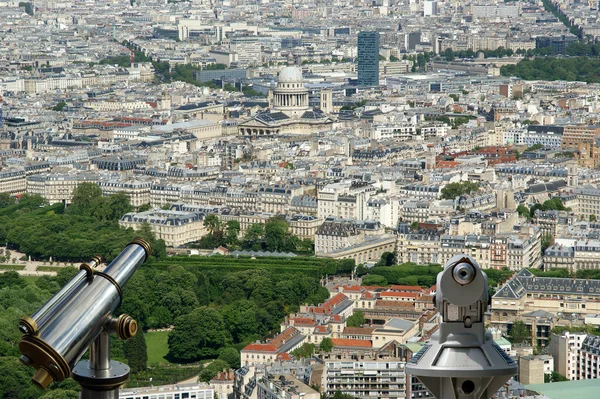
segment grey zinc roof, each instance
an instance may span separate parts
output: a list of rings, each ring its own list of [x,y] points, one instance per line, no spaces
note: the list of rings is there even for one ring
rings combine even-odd
[[[393,318],[387,323],[386,323],[385,327],[388,327],[396,329],[400,329],[406,331],[407,331],[411,328],[412,328],[414,323],[410,321],[398,318]]]
[[[517,299],[529,292],[559,294],[600,295],[600,280],[594,280],[576,279],[566,278],[536,277],[529,270],[523,269],[510,279],[493,297],[499,299],[509,298]]]

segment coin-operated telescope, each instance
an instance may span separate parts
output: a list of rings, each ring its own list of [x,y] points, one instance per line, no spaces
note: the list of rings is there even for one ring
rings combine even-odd
[[[24,317],[20,320],[19,328],[24,334],[19,344],[22,364],[34,367],[37,371],[31,381],[43,390],[53,381],[59,382],[70,376],[82,386],[80,398],[118,398],[118,389],[129,377],[129,367],[122,363],[110,360],[109,334],[113,333],[122,339],[128,339],[137,333],[137,322],[125,314],[115,318],[112,314],[122,301],[122,288],[137,269],[150,255],[152,251],[150,244],[141,238],[136,238],[101,272],[95,269],[102,261],[101,257],[95,255],[89,263],[81,264],[79,273],[34,314],[30,317]],[[90,352],[89,361],[79,361],[89,346]]]
[[[493,340],[491,334],[486,334],[484,323],[484,315],[489,304],[488,283],[487,277],[473,258],[467,255],[455,255],[444,267],[437,277],[437,289],[435,300],[441,319],[439,331],[434,334],[431,339],[406,365],[406,372],[416,377],[439,399],[489,399],[512,376],[517,373],[517,365]]]

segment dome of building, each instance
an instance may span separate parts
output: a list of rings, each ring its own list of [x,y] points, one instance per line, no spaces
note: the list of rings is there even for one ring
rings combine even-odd
[[[279,74],[278,79],[278,83],[302,83],[303,81],[302,72],[298,68],[291,66],[283,68]]]

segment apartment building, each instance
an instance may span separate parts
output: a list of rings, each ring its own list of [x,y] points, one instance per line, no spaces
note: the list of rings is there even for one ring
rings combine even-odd
[[[222,371],[218,372],[216,376],[209,381],[210,385],[214,388],[216,397],[213,399],[228,399],[229,395],[233,393],[234,379],[234,371],[225,369]]]
[[[580,379],[582,366],[581,361],[580,351],[588,336],[587,334],[582,332],[572,333],[566,331],[561,334],[552,334],[552,339],[550,340],[549,351],[550,355],[554,358],[554,370],[564,376],[569,380],[576,380]],[[594,342],[590,347],[589,342],[587,348],[584,358],[588,357],[590,350],[595,347]],[[587,371],[589,365],[585,364],[585,370]]]
[[[592,125],[569,125],[564,127],[562,139],[561,147],[566,148],[570,147],[577,148],[578,143],[587,142],[593,142],[598,135],[600,135],[600,126]]]
[[[85,182],[92,183],[98,183],[100,179],[96,174],[86,173],[79,173],[75,174],[45,174],[31,175],[27,177],[27,193],[29,194],[42,196],[50,205],[61,202],[68,206],[71,203],[73,195],[73,190],[80,184]]]
[[[569,193],[564,196],[564,202],[565,206],[571,208],[572,213],[587,220],[592,215],[600,217],[600,189],[583,187],[576,187]]]
[[[12,195],[25,193],[27,188],[27,183],[26,174],[25,170],[9,170],[0,170],[0,192],[5,193]]]
[[[331,216],[342,218],[350,218],[358,220],[364,220],[368,201],[370,197],[376,191],[373,186],[363,182],[355,182],[345,181],[347,182],[334,183],[324,186],[318,193],[318,216],[324,218]]]
[[[166,205],[170,205],[180,201],[181,197],[181,193],[182,185],[162,183],[152,184],[150,190],[150,202],[151,206],[156,207],[162,207]]]
[[[320,393],[301,381],[289,374],[283,375],[275,375],[266,373],[267,374],[257,380],[257,399],[320,399]]]
[[[146,399],[150,398],[157,399],[181,399],[185,398],[206,399],[214,399],[215,391],[213,387],[205,383],[196,383],[194,384],[180,384],[156,386],[131,388],[123,389],[119,391],[119,399]]]
[[[524,269],[517,273],[498,290],[492,299],[490,323],[503,328],[508,321],[516,320],[526,314],[538,311],[543,311],[545,317],[558,317],[562,315],[569,318],[595,314],[600,314],[600,281],[594,280],[563,278],[537,277],[528,270]]]
[[[248,345],[241,350],[241,366],[249,366],[267,363],[271,363],[277,360],[289,360],[287,353],[299,347],[305,342],[306,336],[302,334],[299,330],[293,327],[289,327],[273,338],[265,343],[252,343]]]
[[[206,228],[203,223],[203,216],[196,213],[168,210],[153,210],[139,213],[128,213],[123,216],[119,222],[122,227],[140,230],[143,224],[147,223],[158,239],[164,240],[166,245],[172,247],[178,247],[191,242],[198,240],[208,233]]]
[[[145,204],[150,204],[150,193],[152,185],[152,182],[134,181],[127,181],[109,180],[99,182],[100,187],[104,195],[106,196],[118,193],[123,193],[128,196],[129,199],[132,206],[137,208]]]
[[[533,355],[529,356],[523,356],[519,358],[519,382],[524,385],[535,384],[543,384],[545,381],[545,375],[551,374],[554,369],[554,360],[552,356],[544,355]]]
[[[574,215],[567,211],[559,211],[555,210],[543,211],[539,209],[535,211],[533,216],[535,224],[539,226],[542,235],[550,234],[551,235],[556,236],[559,230],[563,226],[571,226],[575,220]]]
[[[355,347],[354,349],[335,349],[332,353],[323,355],[324,368],[321,383],[324,392],[331,396],[338,391],[356,398],[364,399],[376,397],[382,399],[411,398],[410,389],[411,382],[405,371],[406,362],[410,356],[410,350],[396,342],[391,342],[379,349]]]
[[[584,239],[569,240],[559,239],[557,243],[547,248],[543,257],[544,269],[559,268],[564,268],[575,274],[578,270],[592,269],[596,269],[600,268],[600,241]]]
[[[364,236],[352,221],[344,221],[326,220],[317,230],[315,234],[315,253],[325,253],[332,252],[339,249],[353,246],[363,241]]]
[[[399,234],[397,242],[397,258],[399,263],[411,262],[417,264],[442,263],[442,259],[440,255],[440,236],[433,234],[424,234]]]
[[[600,352],[600,337],[592,335],[587,335],[583,342],[579,351],[579,357],[578,361],[579,371],[579,379],[596,379],[600,378],[600,369],[598,359]]]

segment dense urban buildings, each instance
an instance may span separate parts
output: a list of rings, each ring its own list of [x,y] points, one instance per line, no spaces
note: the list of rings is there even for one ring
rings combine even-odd
[[[428,398],[432,394],[403,368],[438,329],[435,275],[416,276],[412,267],[433,270],[457,254],[468,253],[491,275],[490,333],[507,354],[520,361],[519,384],[534,385],[557,379],[557,373],[572,381],[597,378],[598,338],[591,333],[600,323],[600,185],[600,85],[597,60],[600,25],[597,2],[538,2],[345,1],[265,2],[250,0],[176,1],[49,1],[23,2],[0,0],[0,207],[34,196],[41,198],[32,214],[44,214],[57,237],[67,227],[53,220],[76,211],[74,195],[82,188],[95,187],[97,196],[106,200],[95,212],[94,229],[147,232],[164,241],[168,255],[262,262],[266,258],[322,261],[318,278],[325,299],[268,311],[278,317],[268,334],[244,336],[238,370],[218,370],[209,383],[122,390],[121,399],[298,399],[339,392],[358,398]],[[54,262],[63,240],[23,245],[22,259],[11,259],[9,248],[31,236],[43,242],[45,234],[9,226],[8,216],[0,212],[0,235],[6,270],[26,275],[54,275]],[[169,298],[161,312],[175,319],[188,304],[185,297]],[[525,387],[517,385],[497,397],[526,396]],[[282,240],[272,238],[280,228]]]

